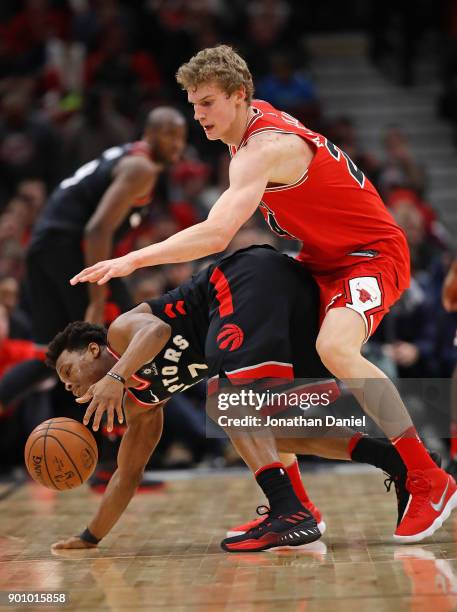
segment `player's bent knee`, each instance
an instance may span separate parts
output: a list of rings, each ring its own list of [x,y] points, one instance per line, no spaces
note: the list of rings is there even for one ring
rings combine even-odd
[[[352,362],[355,357],[360,353],[349,346],[345,346],[336,338],[331,337],[319,336],[316,342],[316,350],[322,362],[326,368],[333,372],[337,369],[345,366],[345,364]]]

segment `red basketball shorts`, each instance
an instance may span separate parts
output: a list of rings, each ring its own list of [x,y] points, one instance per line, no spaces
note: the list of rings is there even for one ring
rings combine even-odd
[[[400,298],[404,288],[399,286],[397,270],[398,266],[407,265],[400,262],[395,262],[389,258],[381,256],[371,260],[358,263],[334,273],[314,275],[314,277],[319,287],[320,295],[320,325],[331,308],[346,307],[352,309],[362,317],[365,325],[365,343],[372,335],[391,306]]]

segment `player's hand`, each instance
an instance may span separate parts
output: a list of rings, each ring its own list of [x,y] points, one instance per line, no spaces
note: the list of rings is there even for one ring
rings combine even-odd
[[[101,325],[104,325],[105,321],[105,302],[91,302],[87,308],[85,314],[84,321],[90,323]]]
[[[126,255],[118,258],[102,261],[84,269],[70,280],[70,284],[74,285],[80,282],[89,282],[101,285],[106,284],[111,278],[127,276],[133,272],[138,267],[132,252]]]
[[[88,425],[91,417],[95,412],[92,428],[95,432],[99,429],[100,423],[103,415],[106,410],[107,416],[107,430],[112,431],[114,423],[114,415],[116,412],[119,423],[123,423],[122,398],[123,400],[124,387],[120,382],[108,376],[106,376],[90,387],[82,397],[76,399],[76,402],[83,403],[90,402],[83,419],[83,424]]]
[[[393,355],[394,361],[403,367],[409,367],[416,363],[420,356],[419,350],[417,346],[411,343],[405,342],[396,342],[393,346]]]
[[[52,547],[53,550],[72,549],[81,549],[96,548],[98,544],[94,544],[81,539],[79,536],[73,536],[65,540],[61,540],[53,544]]]

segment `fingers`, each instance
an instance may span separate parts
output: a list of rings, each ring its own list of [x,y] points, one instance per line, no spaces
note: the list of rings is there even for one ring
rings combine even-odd
[[[97,401],[93,400],[88,407],[84,415],[83,420],[83,424],[87,426],[89,423],[90,419],[95,411],[96,411],[98,405]],[[92,428],[95,429],[95,427]]]
[[[97,284],[100,285],[106,284],[113,276],[113,272],[111,270],[107,272],[106,272],[103,277],[98,280]]]
[[[97,408],[93,422],[92,428],[95,432],[99,429],[100,423],[104,413],[106,410],[107,416],[107,429],[110,433],[113,429],[114,421],[114,405],[110,402],[108,406],[101,404]]]
[[[115,405],[115,409],[117,414],[118,420],[119,423],[122,424],[124,419],[123,420],[123,415],[122,406],[120,403],[116,403]]]
[[[76,275],[70,279],[70,284],[74,285],[81,282],[95,282],[99,280],[109,269],[109,265],[107,265],[107,262],[99,262],[94,265],[84,269]]]
[[[94,392],[94,386],[96,385],[91,385],[83,396],[76,398],[76,402],[79,403],[85,403],[89,401],[93,398]]]

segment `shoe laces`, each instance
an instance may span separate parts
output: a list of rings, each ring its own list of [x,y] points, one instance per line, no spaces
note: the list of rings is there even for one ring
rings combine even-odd
[[[387,477],[384,481],[384,484],[386,488],[386,492],[390,492],[392,485],[394,485],[397,498],[397,504],[399,508],[401,503],[400,496],[399,480],[399,476],[398,475],[392,476],[394,475],[390,475],[385,472],[385,473]]]
[[[407,489],[411,495],[411,502],[408,510],[408,514],[411,518],[417,516],[421,511],[426,502],[430,500],[431,482],[423,474],[423,472],[418,470],[409,471],[408,473],[406,484]]]
[[[256,513],[260,516],[264,516],[270,514],[271,511],[269,507],[265,505],[259,505],[256,509]]]

